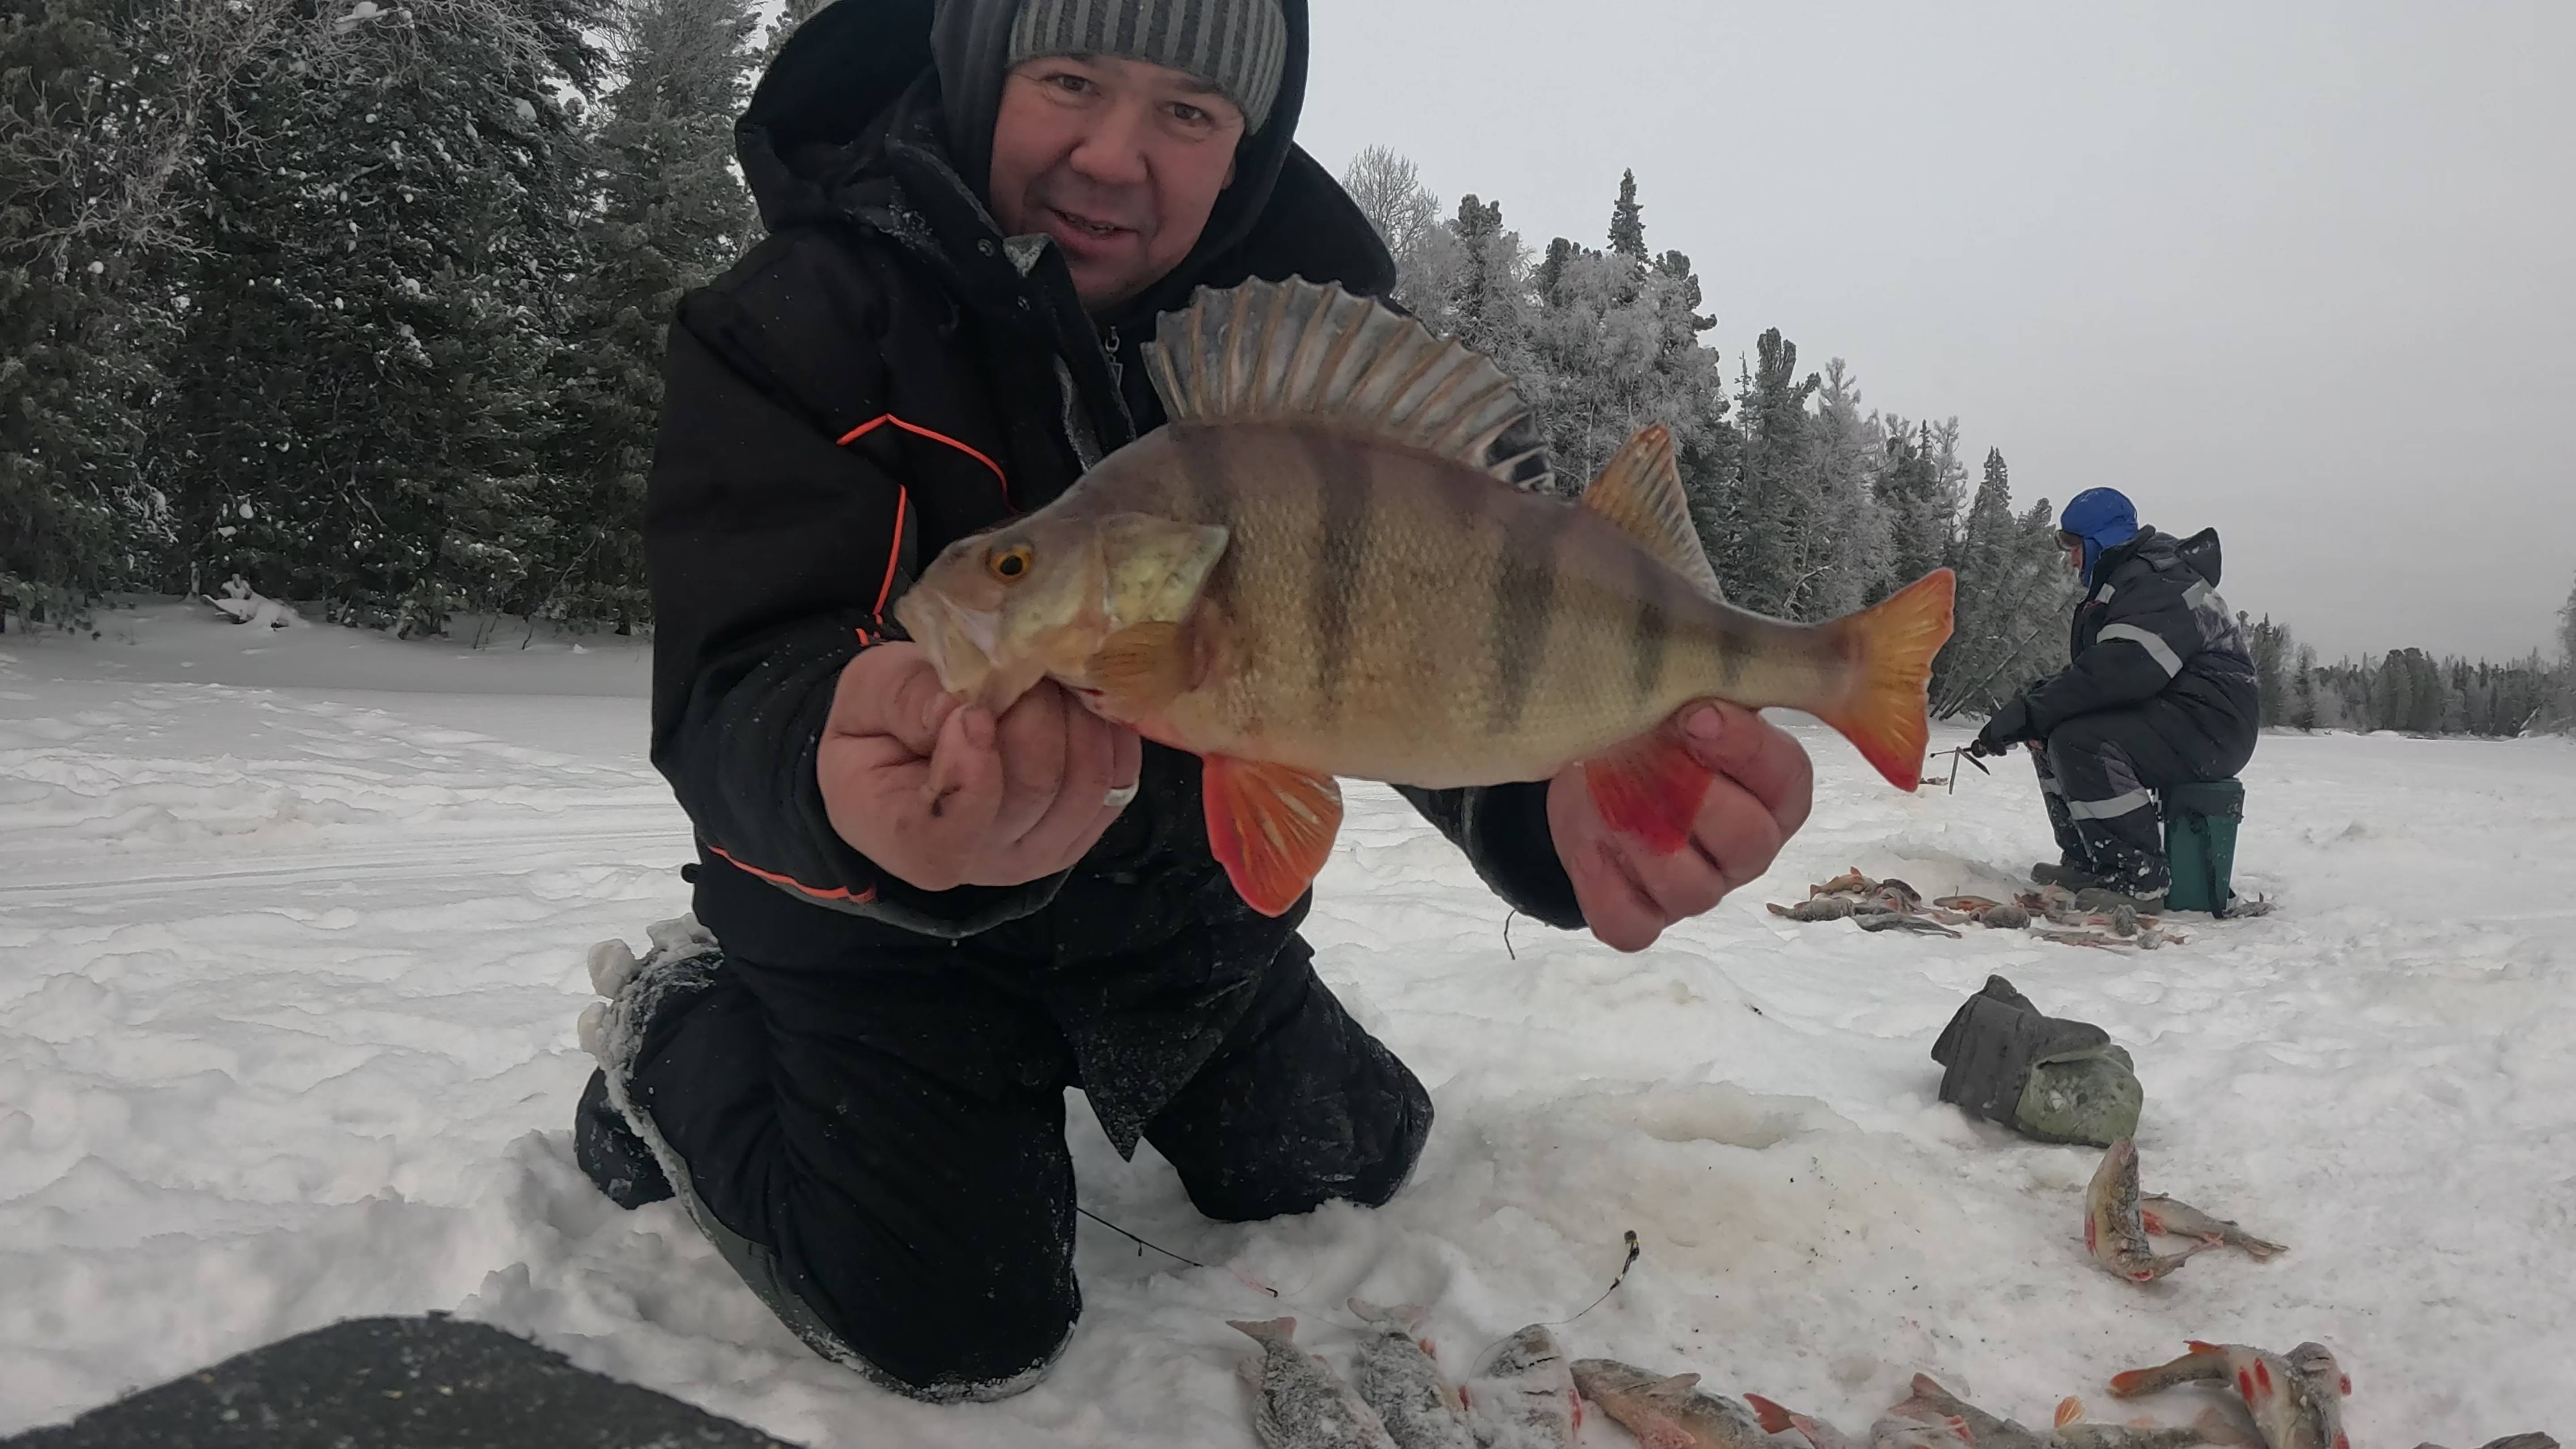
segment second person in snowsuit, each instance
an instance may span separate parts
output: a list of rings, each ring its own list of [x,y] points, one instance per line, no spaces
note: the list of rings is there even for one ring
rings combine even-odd
[[[2181,539],[2140,525],[2130,499],[2114,489],[2096,488],[2076,495],[2061,513],[2059,541],[2086,588],[2072,619],[2069,664],[2054,676],[2025,688],[1996,711],[1976,741],[1977,752],[1997,755],[2016,743],[2033,742],[2044,800],[2061,852],[2060,861],[2034,867],[2034,880],[2069,887],[2089,909],[2123,903],[2160,910],[2171,881],[2153,792],[2171,785],[2230,779],[2251,760],[2259,722],[2257,678],[2242,626],[2218,595],[2221,550],[2214,528]]]

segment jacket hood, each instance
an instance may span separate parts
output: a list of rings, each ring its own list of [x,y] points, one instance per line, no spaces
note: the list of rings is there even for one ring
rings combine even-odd
[[[2222,555],[2220,540],[2216,528],[2206,528],[2187,538],[2180,538],[2143,526],[2129,542],[2104,550],[2099,576],[2105,578],[2134,558],[2159,572],[2170,572],[2176,568],[2188,569],[2214,589],[2221,583]]]
[[[933,132],[947,164],[991,224],[985,193],[1011,26],[1019,0],[839,0],[816,13],[792,34],[760,82],[736,129],[737,154],[765,221],[772,231],[793,220],[850,215],[866,207],[868,182],[883,183],[882,144],[899,119],[917,111]],[[1118,322],[1178,307],[1199,285],[1230,286],[1252,276],[1300,274],[1380,295],[1394,283],[1394,263],[1365,217],[1329,174],[1294,142],[1308,71],[1310,31],[1306,0],[1280,0],[1289,34],[1279,93],[1266,124],[1239,144],[1234,182],[1222,193],[1195,248],[1167,277],[1122,309]]]

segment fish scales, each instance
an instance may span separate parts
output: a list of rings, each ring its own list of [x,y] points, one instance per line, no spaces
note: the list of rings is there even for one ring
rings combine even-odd
[[[1243,1360],[1238,1373],[1254,1392],[1253,1421],[1256,1438],[1265,1449],[1399,1449],[1375,1411],[1321,1359],[1294,1346],[1295,1318],[1285,1318],[1266,1322],[1230,1322],[1259,1345],[1260,1355]]]
[[[2232,1386],[2269,1449],[2350,1449],[2341,1421],[2341,1400],[2352,1388],[2331,1351],[2316,1342],[2303,1342],[2284,1355],[2241,1344],[2217,1344],[2194,1340],[2184,1356],[2160,1365],[2122,1372],[2111,1379],[2111,1392],[2124,1399],[2200,1380]]]
[[[1605,520],[1421,453],[1339,436],[1317,426],[1245,424],[1223,429],[1170,426],[1123,450],[1128,465],[1085,497],[1083,513],[1137,512],[1232,529],[1235,539],[1210,572],[1201,595],[1222,619],[1218,677],[1175,702],[1168,717],[1193,743],[1316,770],[1390,779],[1436,788],[1497,778],[1545,779],[1563,758],[1617,743],[1660,715],[1720,689],[1747,706],[1815,699],[1847,666],[1834,635],[1747,617],[1733,620]],[[1653,630],[1651,686],[1641,690],[1641,633]],[[1327,485],[1328,455],[1361,480]],[[1333,729],[1332,754],[1296,746]],[[1326,609],[1317,598],[1328,587],[1348,601]],[[1604,711],[1603,700],[1631,701],[1631,708]],[[1335,513],[1363,526],[1334,528]]]
[[[1770,1449],[1771,1439],[1754,1414],[1738,1401],[1697,1388],[1698,1374],[1663,1376],[1609,1358],[1577,1360],[1571,1371],[1584,1398],[1599,1405],[1649,1449]]]
[[[1346,1305],[1370,1328],[1354,1368],[1354,1383],[1362,1399],[1376,1409],[1399,1449],[1480,1449],[1458,1392],[1445,1382],[1424,1341],[1416,1339],[1425,1311],[1418,1305],[1376,1306],[1354,1297]]]
[[[1544,1324],[1532,1324],[1512,1335],[1490,1353],[1466,1389],[1478,1441],[1488,1449],[1575,1449],[1583,1410],[1571,1367],[1556,1339]]]

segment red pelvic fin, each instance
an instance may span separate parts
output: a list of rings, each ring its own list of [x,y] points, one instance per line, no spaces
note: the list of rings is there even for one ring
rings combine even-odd
[[[1602,818],[1612,829],[1634,836],[1657,854],[1674,854],[1690,842],[1692,825],[1714,776],[1685,749],[1674,731],[1666,726],[1583,764],[1584,778]]]
[[[1245,901],[1266,916],[1278,917],[1296,903],[1328,860],[1344,812],[1336,780],[1287,767],[1213,755],[1203,759],[1204,813],[1212,850]]]

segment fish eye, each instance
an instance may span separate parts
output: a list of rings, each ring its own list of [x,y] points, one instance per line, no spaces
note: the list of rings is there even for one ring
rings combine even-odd
[[[1033,550],[1026,544],[1017,544],[989,553],[986,566],[994,577],[1006,583],[1015,582],[1026,575],[1033,562]]]

